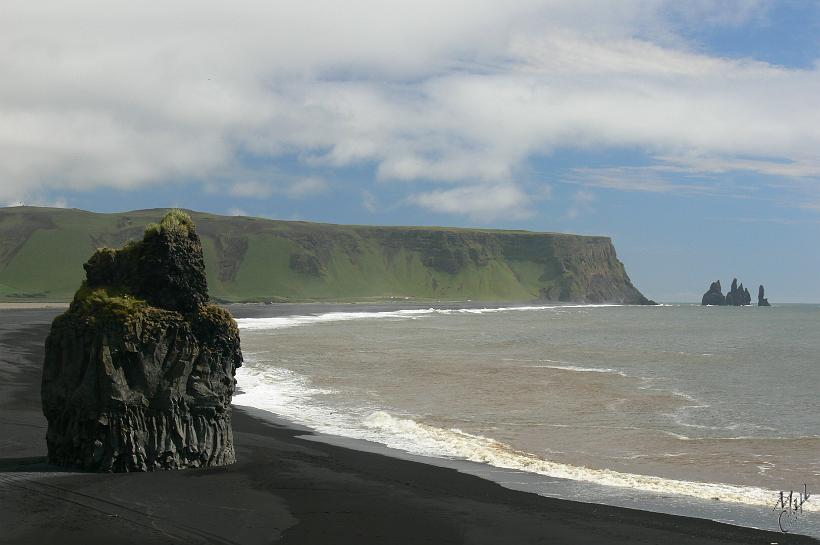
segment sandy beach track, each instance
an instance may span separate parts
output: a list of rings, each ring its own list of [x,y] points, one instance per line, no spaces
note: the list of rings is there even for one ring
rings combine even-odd
[[[51,484],[57,474],[26,472],[15,472],[0,475],[0,489],[9,488],[13,497],[15,490],[19,493],[42,496],[45,501],[69,504],[83,511],[92,512],[108,517],[120,519],[126,523],[144,528],[150,532],[158,532],[165,538],[172,542],[187,543],[201,542],[234,545],[238,543],[225,538],[150,512],[150,506],[145,505],[141,508],[131,506],[113,500],[79,492],[68,487]]]

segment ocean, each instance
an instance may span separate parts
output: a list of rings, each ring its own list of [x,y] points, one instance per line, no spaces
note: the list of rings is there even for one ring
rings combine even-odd
[[[233,402],[269,411],[326,435],[361,440],[440,461],[473,463],[467,469],[510,486],[551,496],[708,518],[759,528],[778,528],[779,491],[820,491],[820,305],[779,305],[771,307],[704,307],[684,304],[649,307],[606,305],[554,305],[349,311],[238,319],[246,362],[236,375],[241,392]],[[820,495],[803,503],[803,514],[791,518],[791,531],[820,536]]]

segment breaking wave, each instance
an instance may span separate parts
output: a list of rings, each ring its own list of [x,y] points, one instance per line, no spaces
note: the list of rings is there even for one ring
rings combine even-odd
[[[590,373],[597,373],[612,374],[627,378],[628,375],[622,371],[616,369],[610,368],[587,367],[575,365],[568,362],[549,360],[541,360],[546,363],[527,366],[531,368],[541,368],[548,369],[571,372]]]
[[[437,315],[477,315],[504,312],[527,311],[538,311],[556,309],[581,308],[596,308],[621,306],[612,304],[580,304],[576,305],[550,305],[528,306],[473,308],[443,309],[443,308],[409,309],[390,311],[364,312],[334,312],[312,315],[298,315],[258,318],[241,318],[236,320],[240,329],[249,331],[260,330],[269,330],[333,322],[368,319],[415,319]]]
[[[254,367],[252,363],[236,371],[242,391],[235,396],[235,403],[266,410],[323,433],[370,441],[417,455],[464,460],[552,477],[661,494],[674,494],[708,500],[717,498],[721,501],[758,506],[771,506],[778,492],[762,488],[719,483],[688,481],[579,466],[552,461],[515,448],[492,438],[468,433],[456,428],[447,429],[420,422],[408,416],[393,415],[377,407],[331,407],[322,403],[321,396],[335,391],[314,387],[308,378],[286,369]],[[820,505],[806,503],[804,510],[820,512]]]
[[[471,434],[458,429],[443,429],[405,418],[397,418],[383,411],[377,411],[366,417],[362,424],[371,430],[377,431],[383,444],[418,454],[462,459],[508,469],[518,470],[556,478],[567,479],[660,494],[676,494],[702,499],[718,499],[722,501],[752,505],[771,506],[778,492],[762,488],[719,483],[712,483],[680,480],[571,465],[548,460],[527,452],[518,450],[506,444],[485,436]],[[803,508],[809,511],[820,511],[817,505],[807,503]]]

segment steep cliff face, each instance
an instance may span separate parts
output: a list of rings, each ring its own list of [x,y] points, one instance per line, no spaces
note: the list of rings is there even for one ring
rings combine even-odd
[[[582,301],[592,303],[651,304],[656,304],[648,299],[633,286],[626,272],[623,264],[618,258],[610,239],[602,237],[586,237],[579,239],[557,240],[555,254],[560,264],[561,270],[560,282],[561,290],[557,300],[562,301]],[[546,294],[547,298],[555,300],[554,294]]]
[[[294,300],[355,300],[395,298],[589,302],[645,303],[649,301],[632,285],[608,238],[552,233],[428,227],[387,227],[334,225],[219,216],[194,213],[204,250],[204,263],[211,295],[223,301]],[[76,286],[80,279],[82,261],[95,246],[119,245],[140,234],[145,221],[158,221],[163,211],[152,210],[106,215],[79,211],[25,208],[0,210],[0,232],[16,232],[15,253],[0,254],[0,298],[5,287],[7,295],[40,295],[45,298],[59,297],[61,286]],[[59,253],[62,266],[53,268],[44,267],[45,258]],[[23,273],[32,270],[48,271],[38,278]],[[47,221],[34,221],[47,213]]]
[[[399,295],[491,299],[531,299],[572,302],[646,304],[651,303],[632,284],[607,237],[585,237],[570,235],[496,231],[383,228],[354,228],[354,234],[342,245],[343,258],[326,251],[316,251],[305,254],[314,257],[318,278],[334,285],[344,281],[337,265],[339,261],[356,264],[356,276],[372,284],[392,282]],[[324,240],[318,244],[319,248],[333,248],[332,236],[323,233]],[[405,277],[411,282],[401,282]]]
[[[43,410],[48,422],[47,440],[49,460],[56,464],[103,471],[139,471],[229,464],[234,461],[230,406],[235,383],[234,374],[242,359],[237,326],[226,310],[204,304],[208,297],[200,241],[189,218],[180,214],[169,214],[160,225],[149,226],[142,242],[129,244],[120,250],[101,249],[86,264],[87,277],[67,312],[55,319],[46,346],[42,387]]]

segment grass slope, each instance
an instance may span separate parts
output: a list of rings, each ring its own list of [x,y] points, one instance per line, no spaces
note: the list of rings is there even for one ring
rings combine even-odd
[[[643,297],[632,285],[608,238],[546,233],[428,227],[384,227],[335,225],[222,216],[191,212],[202,239],[211,296],[226,301],[291,300],[352,300],[398,298],[429,299],[524,300],[642,302]],[[113,214],[99,214],[77,210],[27,207],[0,208],[0,299],[70,300],[84,276],[82,265],[99,246],[119,247],[130,239],[141,238],[145,225],[159,220],[167,210],[147,210]]]

